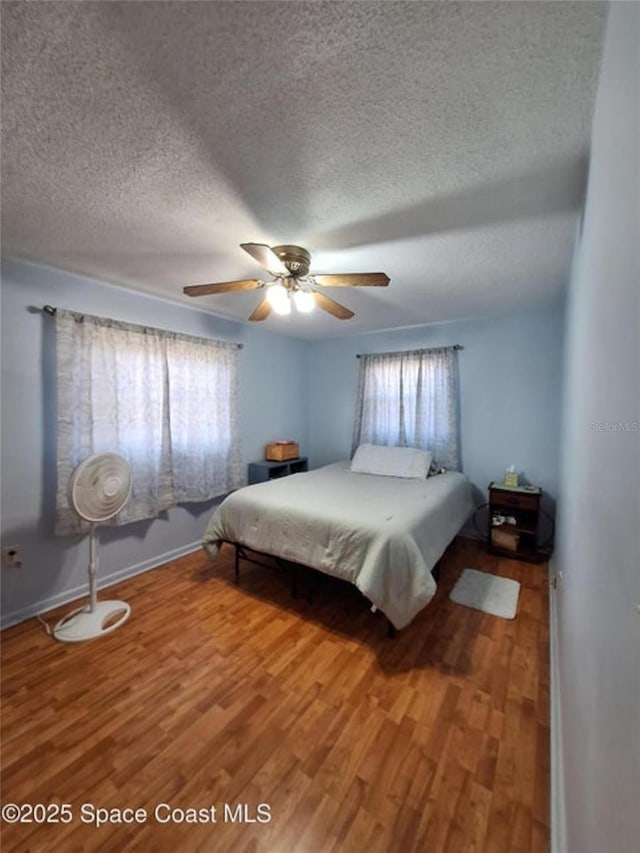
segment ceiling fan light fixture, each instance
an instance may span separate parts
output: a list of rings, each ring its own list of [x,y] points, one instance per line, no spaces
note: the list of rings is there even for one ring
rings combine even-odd
[[[278,283],[269,286],[266,297],[269,303],[275,312],[282,315],[290,314],[291,310],[289,295],[287,290],[283,285]]]
[[[299,289],[293,292],[293,298],[297,311],[303,313],[310,313],[315,308],[315,301],[312,292]]]

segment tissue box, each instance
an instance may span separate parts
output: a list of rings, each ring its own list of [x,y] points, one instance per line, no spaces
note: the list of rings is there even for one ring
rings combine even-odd
[[[518,487],[519,483],[518,476],[518,472],[505,472],[504,484],[507,486],[512,487]]]

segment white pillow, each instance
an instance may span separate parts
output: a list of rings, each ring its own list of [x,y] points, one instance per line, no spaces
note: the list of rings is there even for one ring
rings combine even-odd
[[[432,459],[432,455],[429,451],[413,448],[384,446],[368,444],[362,444],[357,449],[352,460],[350,470],[354,472],[406,478],[426,479],[428,474]]]

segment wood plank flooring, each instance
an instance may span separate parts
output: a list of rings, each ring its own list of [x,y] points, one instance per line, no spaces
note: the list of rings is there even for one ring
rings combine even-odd
[[[70,804],[71,822],[29,823],[1,824],[2,851],[145,851],[253,851],[311,853],[382,851],[533,853],[549,849],[549,700],[547,568],[486,555],[480,544],[458,538],[443,560],[438,595],[407,629],[388,640],[383,615],[373,614],[355,589],[328,579],[316,587],[314,604],[292,598],[281,570],[243,564],[239,587],[233,583],[233,551],[228,547],[213,565],[199,552],[124,582],[101,596],[126,599],[134,609],[130,621],[110,636],[82,644],[57,644],[34,619],[2,633],[2,803],[37,804]],[[509,622],[453,604],[447,595],[464,566],[478,568],[519,580],[523,584],[517,618]],[[125,808],[146,810],[139,823],[117,822]],[[96,809],[119,809],[104,826],[95,826]]]

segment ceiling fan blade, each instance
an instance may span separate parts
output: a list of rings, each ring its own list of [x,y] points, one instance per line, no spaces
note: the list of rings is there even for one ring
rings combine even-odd
[[[253,279],[251,280],[240,280],[188,286],[183,288],[183,292],[187,295],[193,297],[221,293],[258,289],[263,283],[259,280]]]
[[[261,321],[265,319],[271,312],[272,308],[270,303],[267,298],[264,298],[248,318],[251,321]]]
[[[328,287],[363,286],[387,286],[391,280],[386,274],[378,272],[379,273],[360,273],[324,275],[314,275],[313,277],[316,283],[323,286]]]
[[[288,276],[290,274],[288,269],[270,247],[264,244],[249,243],[239,244],[246,252],[264,268],[274,274],[280,274]]]
[[[314,290],[313,294],[316,305],[331,314],[335,317],[342,320],[349,319],[354,316],[354,312],[322,293]]]

